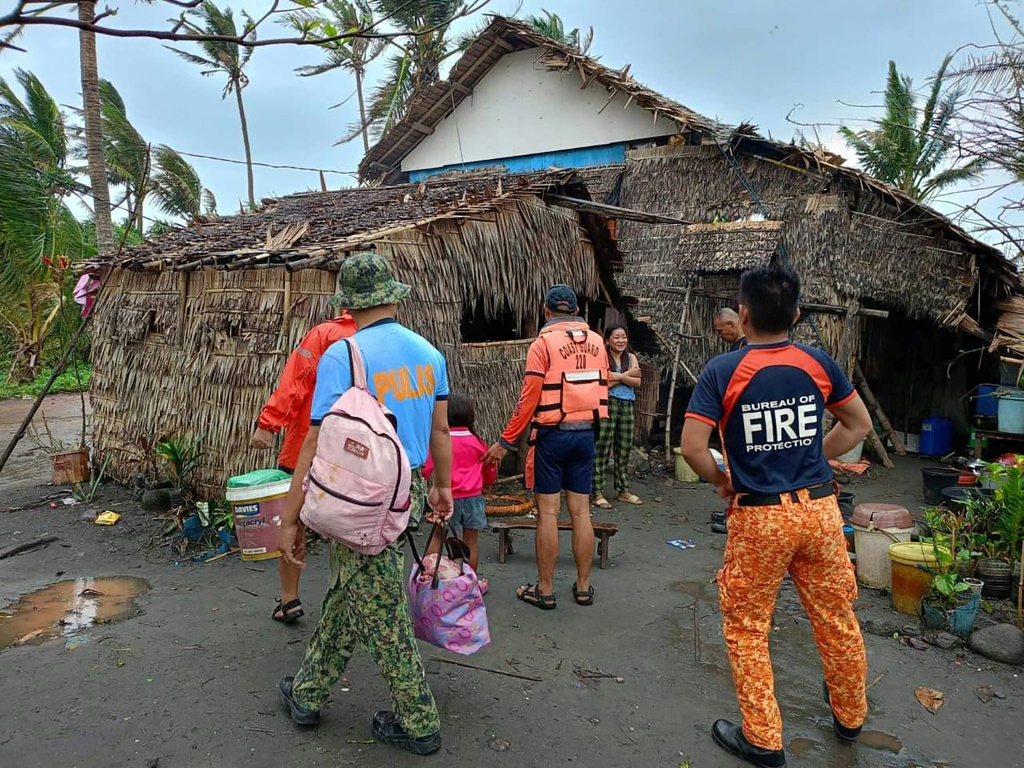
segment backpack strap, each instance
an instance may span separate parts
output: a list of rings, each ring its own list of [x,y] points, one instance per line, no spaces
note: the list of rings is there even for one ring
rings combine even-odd
[[[353,380],[353,386],[360,389],[368,390],[368,380],[365,360],[357,343],[354,338],[350,337],[345,339],[349,354],[349,359]]]

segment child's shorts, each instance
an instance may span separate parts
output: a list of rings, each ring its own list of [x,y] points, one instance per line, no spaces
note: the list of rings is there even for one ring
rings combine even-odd
[[[478,496],[454,500],[454,511],[450,523],[451,527],[458,530],[483,530],[487,528],[486,507],[483,496]]]

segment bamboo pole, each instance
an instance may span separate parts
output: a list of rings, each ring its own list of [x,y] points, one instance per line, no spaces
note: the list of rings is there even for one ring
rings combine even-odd
[[[690,301],[690,287],[688,286],[685,293],[678,329],[679,337],[677,339],[670,386],[667,401],[667,409],[665,437],[665,460],[667,465],[672,465],[674,461],[671,448],[672,432],[672,409],[680,362],[683,341],[682,337],[688,317]]]
[[[898,455],[906,457],[906,450],[902,440],[896,432],[873,392],[869,386],[859,363],[854,362],[854,375],[858,382],[858,388],[868,405],[878,418],[883,430],[883,437],[891,437],[894,448]]]

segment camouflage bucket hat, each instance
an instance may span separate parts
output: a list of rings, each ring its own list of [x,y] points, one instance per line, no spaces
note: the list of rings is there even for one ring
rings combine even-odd
[[[390,261],[374,252],[356,254],[342,261],[338,272],[336,292],[329,304],[351,310],[360,310],[398,303],[405,299],[411,291],[411,287],[395,280]]]

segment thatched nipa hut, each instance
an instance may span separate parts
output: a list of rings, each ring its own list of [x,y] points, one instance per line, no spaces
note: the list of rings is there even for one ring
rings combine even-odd
[[[229,476],[269,463],[269,456],[251,450],[248,442],[256,416],[276,382],[287,356],[311,326],[331,316],[337,262],[353,251],[371,245],[393,261],[398,277],[414,286],[410,299],[401,307],[399,319],[434,343],[447,357],[453,387],[475,397],[481,433],[494,438],[515,404],[529,342],[535,332],[544,291],[554,282],[569,282],[585,298],[600,295],[601,272],[581,213],[545,204],[539,195],[573,185],[572,171],[509,176],[490,171],[403,185],[301,194],[266,202],[259,212],[221,219],[170,234],[130,250],[117,260],[100,260],[91,269],[111,273],[95,309],[92,393],[95,449],[115,479],[128,481],[155,438],[177,435],[202,436],[206,456],[197,480],[205,493],[217,494]]]

